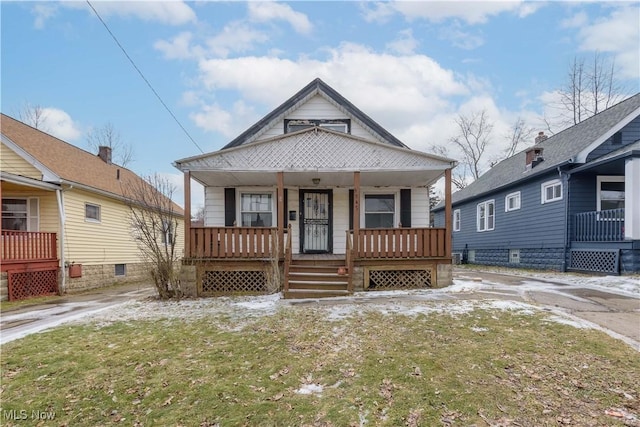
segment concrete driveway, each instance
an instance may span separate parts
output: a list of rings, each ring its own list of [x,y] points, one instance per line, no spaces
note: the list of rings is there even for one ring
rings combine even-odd
[[[89,316],[128,301],[150,297],[156,294],[155,288],[150,284],[129,284],[91,291],[80,294],[73,294],[58,298],[54,298],[47,303],[30,305],[2,312],[0,318],[0,344],[15,340],[30,334],[39,332],[59,325],[63,323]]]

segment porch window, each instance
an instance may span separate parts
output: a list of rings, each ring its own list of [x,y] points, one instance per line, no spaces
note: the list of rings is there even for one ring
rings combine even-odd
[[[563,196],[562,183],[560,180],[557,179],[541,184],[541,203],[543,204],[560,200],[562,200]]]
[[[89,222],[100,222],[101,220],[101,206],[99,205],[89,203],[85,203],[85,220]]]
[[[395,198],[394,194],[370,194],[365,196],[365,228],[394,228]]]
[[[480,232],[486,231],[490,231],[494,229],[495,221],[495,200],[488,200],[477,205],[477,231]]]
[[[272,193],[241,193],[241,215],[242,221],[241,225],[245,227],[272,227]]]
[[[175,243],[174,240],[174,230],[173,221],[167,220],[162,220],[162,243],[166,246]]]
[[[505,198],[505,212],[513,211],[516,210],[520,209],[521,205],[521,196],[519,191],[512,193],[508,194]]]
[[[2,198],[2,222],[1,227],[6,230],[25,231],[39,231],[39,198]]]
[[[456,209],[453,213],[453,231],[460,231],[461,227],[461,213],[460,209]]]
[[[597,189],[598,203],[597,210],[600,211],[625,208],[625,184],[623,176],[598,176],[597,181]]]

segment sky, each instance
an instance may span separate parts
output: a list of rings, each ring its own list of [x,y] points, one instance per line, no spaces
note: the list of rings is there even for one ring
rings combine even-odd
[[[565,83],[569,66],[576,57],[592,58],[596,52],[615,63],[616,73],[629,95],[640,91],[640,2],[486,1],[408,1],[404,2],[338,1],[295,2],[138,1],[1,2],[1,111],[18,119],[28,106],[41,106],[45,119],[42,129],[81,148],[90,150],[86,136],[110,123],[118,131],[121,141],[132,148],[134,160],[128,167],[141,176],[159,172],[177,185],[176,201],[182,204],[182,174],[171,165],[174,160],[218,150],[318,76],[411,148],[429,152],[434,145],[446,145],[458,132],[456,118],[485,110],[493,125],[490,159],[504,149],[510,127],[520,117],[533,129],[544,129],[543,117],[551,119],[557,115],[558,89]],[[201,189],[194,187],[192,195],[194,210],[204,203]],[[456,159],[461,156],[452,149],[448,154]]]

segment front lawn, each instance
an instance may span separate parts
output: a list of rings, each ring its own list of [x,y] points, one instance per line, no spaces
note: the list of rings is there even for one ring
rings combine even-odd
[[[174,318],[66,326],[6,344],[2,349],[2,425],[27,425],[19,417],[44,419],[41,425],[232,426],[363,426],[446,426],[640,425],[639,352],[601,332],[551,322],[544,312],[480,307],[468,311],[424,310],[425,301],[390,310],[359,304],[344,312],[320,305],[283,306],[269,313],[244,319],[214,311],[189,319]],[[161,310],[162,305],[148,301],[145,310]]]

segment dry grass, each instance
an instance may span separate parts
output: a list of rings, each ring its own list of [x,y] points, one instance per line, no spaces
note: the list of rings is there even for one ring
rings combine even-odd
[[[30,416],[33,410],[56,412],[52,425],[164,425],[205,426],[219,425],[394,426],[482,425],[503,426],[593,426],[638,425],[640,360],[637,352],[602,333],[548,322],[543,315],[478,309],[463,315],[434,314],[409,316],[367,311],[339,320],[328,320],[326,310],[307,306],[285,308],[272,315],[254,319],[237,328],[227,319],[212,317],[189,322],[180,320],[65,327],[7,344],[2,348],[2,425],[26,425],[9,418],[23,410]]]

